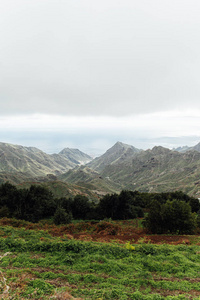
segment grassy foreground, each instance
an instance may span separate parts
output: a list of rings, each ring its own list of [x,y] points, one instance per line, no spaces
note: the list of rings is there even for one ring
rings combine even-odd
[[[156,245],[149,243],[131,244],[127,242],[121,245],[115,241],[107,243],[79,241],[65,237],[54,237],[44,230],[33,230],[5,225],[0,227],[0,299],[115,299],[194,299],[200,299],[200,246],[195,244],[191,245],[182,244],[176,245],[170,245],[166,244]]]

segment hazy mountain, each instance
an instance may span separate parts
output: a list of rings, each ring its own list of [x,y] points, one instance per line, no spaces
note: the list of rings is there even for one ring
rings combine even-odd
[[[90,162],[87,166],[94,170],[101,172],[106,166],[116,163],[118,164],[131,157],[133,157],[138,153],[142,151],[130,145],[125,144],[120,142],[117,142],[114,146],[109,149],[101,156],[96,158]]]
[[[183,152],[189,151],[190,147],[186,146],[183,146],[181,147],[171,149],[174,151]]]
[[[92,159],[92,157],[82,152],[78,149],[65,148],[58,154],[66,158],[70,161],[76,164],[84,164],[89,163]]]
[[[199,143],[193,147],[192,148],[191,146],[192,150],[196,150],[196,151],[200,152],[200,143]]]
[[[37,178],[35,177],[45,176],[48,174],[52,174],[57,175],[65,172],[81,163],[77,160],[77,151],[75,151],[75,159],[73,159],[73,154],[74,148],[71,152],[71,157],[69,158],[64,154],[55,154],[51,155],[47,154],[40,150],[34,147],[26,147],[18,145],[14,145],[6,143],[0,143],[0,173],[5,175],[6,174],[18,174],[19,178],[23,177]],[[80,156],[84,157],[84,154],[79,151]]]
[[[200,143],[198,143],[198,144],[192,147],[185,146],[176,148],[177,149],[172,149],[175,151],[181,152],[185,152],[194,150],[200,152]]]

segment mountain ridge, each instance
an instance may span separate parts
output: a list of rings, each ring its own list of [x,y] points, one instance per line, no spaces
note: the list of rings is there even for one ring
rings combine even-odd
[[[52,174],[57,175],[65,172],[73,168],[80,163],[78,160],[70,158],[63,154],[47,154],[41,150],[35,147],[28,147],[6,143],[0,142],[0,172],[9,173],[21,173],[25,174],[30,177],[46,176],[48,174]],[[79,150],[79,154],[84,158],[85,156],[89,159],[87,154],[85,154]],[[73,151],[71,150],[71,156]]]
[[[191,148],[187,151],[178,151],[174,149],[171,150],[161,146],[156,146],[151,149],[142,150],[121,142],[117,142],[102,155],[94,159],[77,149],[65,148],[57,154],[47,154],[38,148],[32,147],[27,147],[5,143],[0,143],[0,182],[11,181],[9,182],[19,184],[25,181],[36,182],[46,182],[61,181],[66,183],[75,184],[87,189],[94,190],[98,193],[113,192],[118,192],[122,189],[129,189],[150,192],[161,192],[181,190],[191,195],[200,197],[200,150],[200,143]]]
[[[125,144],[121,142],[117,142],[102,155],[101,156],[94,159],[89,163],[86,165],[93,169],[97,171],[101,171],[105,166],[112,164],[117,161],[123,160],[127,157],[129,157],[133,156],[141,151],[133,146],[126,144]]]

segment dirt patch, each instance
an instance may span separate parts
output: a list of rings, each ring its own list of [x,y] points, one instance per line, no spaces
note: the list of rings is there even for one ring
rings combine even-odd
[[[144,231],[144,233],[140,232],[140,234],[137,233],[117,235],[112,235],[104,233],[99,233],[89,234],[85,232],[83,233],[73,234],[73,238],[81,240],[90,241],[104,242],[107,243],[115,241],[121,243],[125,243],[129,241],[133,243],[142,243],[163,244],[170,244],[174,245],[179,244],[191,244],[191,241],[185,236],[178,236],[172,235],[174,236],[162,235],[147,235]]]

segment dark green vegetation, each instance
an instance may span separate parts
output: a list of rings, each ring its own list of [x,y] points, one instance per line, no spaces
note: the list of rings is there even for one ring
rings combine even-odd
[[[168,200],[165,204],[161,204],[156,200],[151,203],[149,212],[144,221],[145,227],[152,233],[174,233],[181,234],[186,233],[190,234],[194,232],[197,226],[196,221],[198,217],[194,214],[192,214],[191,207],[189,203],[183,201],[175,200],[171,200],[173,201]]]
[[[142,218],[146,212],[144,223],[145,227],[152,233],[193,233],[199,224],[200,218],[198,214],[200,207],[199,200],[189,196],[181,192],[165,193],[143,193],[136,191],[127,191],[123,190],[120,194],[108,194],[103,197],[97,202],[91,201],[86,197],[82,195],[78,195],[69,198],[63,197],[57,198],[46,188],[39,185],[32,185],[26,189],[18,189],[13,185],[7,183],[0,185],[0,217],[7,217],[25,220],[32,222],[37,222],[43,219],[52,219],[56,225],[70,223],[72,219],[81,220],[79,219],[88,220],[94,219],[98,220],[108,218],[115,220],[122,220],[133,219],[138,217]]]
[[[91,211],[93,206],[93,202],[90,202],[88,198],[84,196],[78,195],[73,198],[55,198],[51,192],[47,188],[40,186],[35,185],[31,185],[29,189],[17,189],[15,186],[8,183],[0,185],[0,217],[12,217],[29,221],[34,222],[38,222],[39,220],[49,218],[54,216],[57,224],[58,222],[58,209],[63,209],[65,213],[68,217],[64,223],[71,221],[70,214],[73,214],[74,218],[80,218],[80,211],[82,212],[82,216],[86,217],[87,213]],[[59,213],[61,222],[60,223],[64,220]]]
[[[14,228],[10,226],[0,226],[0,289],[2,299],[69,299],[73,297],[81,299],[107,300],[118,299],[122,300],[135,299],[147,300],[154,299],[199,299],[200,293],[199,279],[200,275],[200,246],[195,244],[191,245],[180,244],[176,245],[160,245],[146,244],[142,241],[138,244],[132,244],[128,243],[120,245],[115,242],[109,244],[93,242],[83,242],[75,240],[70,240],[66,237],[53,237],[44,230],[30,230],[23,228]]]

